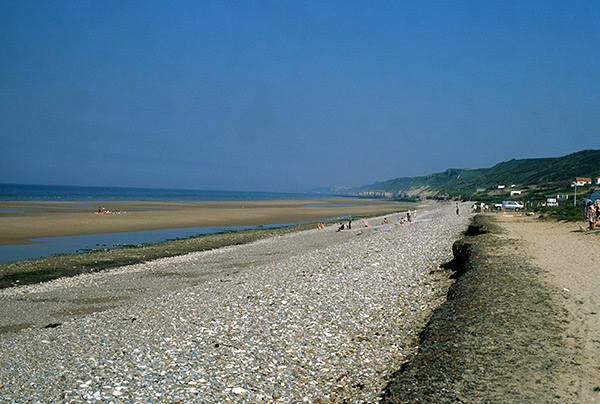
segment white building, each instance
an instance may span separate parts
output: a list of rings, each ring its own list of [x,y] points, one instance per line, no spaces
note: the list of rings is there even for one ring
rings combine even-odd
[[[590,184],[592,184],[592,179],[590,178],[578,177],[577,176],[575,180],[572,184],[572,186],[584,186]]]

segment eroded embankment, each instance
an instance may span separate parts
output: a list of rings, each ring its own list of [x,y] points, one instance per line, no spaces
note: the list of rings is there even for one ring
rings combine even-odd
[[[553,301],[554,290],[542,281],[546,271],[529,265],[524,258],[522,248],[517,242],[500,236],[502,231],[489,216],[477,215],[464,237],[453,245],[455,259],[448,265],[457,279],[450,289],[447,301],[436,310],[421,335],[421,344],[417,355],[398,371],[386,389],[383,404],[413,402],[440,403],[460,402],[477,403],[564,403],[567,398],[557,386],[558,377],[571,369],[573,354],[564,342],[564,334],[568,313]]]

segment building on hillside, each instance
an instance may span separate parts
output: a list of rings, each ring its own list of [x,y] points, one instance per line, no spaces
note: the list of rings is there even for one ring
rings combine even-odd
[[[592,184],[592,180],[591,178],[577,177],[576,177],[575,181],[572,182],[571,186],[583,186],[587,185]]]
[[[394,194],[390,192],[380,191],[363,191],[359,193],[360,196],[379,197],[385,197],[390,198],[394,196]]]
[[[522,191],[518,190],[511,190],[510,192],[510,196],[519,195],[521,195]]]
[[[596,177],[594,180],[594,184],[599,185],[600,185],[600,177]]]

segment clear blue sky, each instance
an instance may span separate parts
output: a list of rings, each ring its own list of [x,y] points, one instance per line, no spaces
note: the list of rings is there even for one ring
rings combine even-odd
[[[224,190],[301,191],[330,185],[357,186],[398,177],[424,175],[452,168],[481,168],[514,158],[553,157],[600,146],[600,2],[596,1],[225,1],[0,1],[0,183],[157,187]]]

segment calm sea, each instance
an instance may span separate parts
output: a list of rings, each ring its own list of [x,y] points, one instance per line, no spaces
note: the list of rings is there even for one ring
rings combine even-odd
[[[168,189],[101,187],[40,185],[0,184],[0,200],[19,201],[125,201],[243,201],[294,199],[312,199],[332,197],[334,195],[288,193],[219,191]],[[256,227],[200,227],[196,228],[170,229],[161,230],[62,237],[54,237],[34,240],[36,244],[9,246],[0,246],[0,262],[6,262],[32,259],[67,253],[74,253],[96,248],[113,248],[113,246],[132,245],[164,241],[172,239],[193,237],[191,236],[254,228]],[[0,215],[8,216],[15,213],[0,211]]]
[[[141,201],[245,201],[291,199],[311,199],[327,197],[331,197],[332,195],[296,193],[249,192],[235,191],[217,191],[173,189],[138,188],[107,187],[71,186],[9,184],[0,184],[0,200],[41,201],[122,201],[130,200]]]

